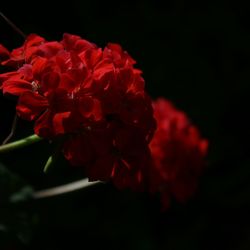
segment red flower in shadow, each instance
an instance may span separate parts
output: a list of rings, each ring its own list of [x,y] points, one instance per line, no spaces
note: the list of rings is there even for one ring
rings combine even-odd
[[[150,174],[150,189],[152,193],[160,192],[163,205],[166,209],[169,205],[170,197],[173,195],[178,201],[183,202],[192,196],[197,187],[198,179],[204,168],[204,157],[207,153],[208,141],[201,138],[198,129],[190,123],[185,113],[178,110],[168,101],[162,98],[154,102],[154,115],[157,122],[157,129],[151,142],[150,143],[150,148],[153,160],[153,167]]]

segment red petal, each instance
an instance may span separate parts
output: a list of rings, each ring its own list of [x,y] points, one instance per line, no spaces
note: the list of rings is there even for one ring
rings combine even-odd
[[[74,90],[75,88],[80,86],[79,82],[74,81],[74,80],[71,76],[71,75],[67,73],[63,73],[61,76],[60,88],[67,90],[69,92],[75,91]]]
[[[105,49],[104,50],[104,55],[112,58],[113,61],[114,59],[115,64],[120,65],[118,66],[123,66],[128,64],[129,65],[133,65],[137,62],[125,51],[124,52],[122,48],[119,44],[109,43]]]
[[[66,33],[63,36],[63,38],[62,43],[66,50],[75,50],[79,52],[83,51],[90,48],[95,48],[95,45],[83,39],[82,40],[80,36],[73,35]]]
[[[40,36],[39,36],[35,34],[30,34],[27,38],[25,42],[25,49],[26,49],[32,46],[37,46],[43,43],[44,41],[45,43],[45,39]]]
[[[4,81],[5,81],[9,79],[20,79],[20,74],[18,72],[14,71],[13,72],[9,72],[1,74],[0,75],[0,87],[1,85]]]
[[[99,47],[99,49],[90,49],[86,50],[79,54],[79,56],[83,62],[87,65],[88,68],[92,68],[99,62],[102,57],[102,51]]]
[[[52,121],[52,117],[53,117],[52,113],[48,110],[45,112],[36,120],[34,128],[35,134],[43,138],[45,138],[49,139],[54,137]]]
[[[2,65],[13,67],[18,67],[24,63],[24,51],[23,47],[21,47],[16,49],[15,49],[11,52],[10,57],[9,59],[3,62],[2,61]]]
[[[52,41],[54,42],[47,42],[39,46],[38,53],[38,55],[49,58],[55,55],[61,50],[63,50],[63,45],[58,42]]]
[[[42,74],[44,70],[47,65],[48,59],[47,59],[40,57],[36,57],[35,60],[32,61],[32,68],[33,74],[36,79],[40,79],[41,78],[41,74]]]
[[[3,84],[3,94],[10,94],[19,96],[25,92],[30,91],[32,88],[32,86],[30,82],[20,79],[12,79],[5,81]]]
[[[91,118],[95,120],[99,120],[102,118],[102,114],[101,107],[99,100],[93,98],[88,96],[84,96],[79,99],[79,110],[82,115],[86,118]]]
[[[33,77],[32,69],[32,65],[28,64],[24,64],[21,68],[19,68],[17,72],[20,73],[21,77],[26,80],[28,81],[32,81]]]
[[[42,80],[42,89],[44,92],[55,89],[58,87],[60,80],[60,75],[56,72],[52,72],[54,71],[50,72],[49,72],[43,75]]]
[[[69,117],[71,113],[72,112],[65,112],[61,113],[58,113],[54,115],[53,120],[53,126],[55,134],[56,135],[60,134],[64,134],[65,132],[65,128],[64,123],[63,125],[65,119],[69,118]]]
[[[36,93],[30,91],[24,93],[19,97],[19,101],[16,108],[17,110],[17,114],[24,119],[28,120],[32,120],[39,116],[43,110],[44,111],[48,106],[48,103],[46,99],[42,96]]]

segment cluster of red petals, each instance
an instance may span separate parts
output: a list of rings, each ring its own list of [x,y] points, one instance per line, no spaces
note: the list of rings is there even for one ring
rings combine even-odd
[[[154,193],[160,193],[163,205],[166,209],[169,205],[169,203],[172,196],[179,202],[184,202],[193,195],[197,187],[198,180],[204,168],[204,156],[206,155],[208,146],[208,141],[201,138],[198,129],[190,123],[185,113],[178,110],[168,101],[162,98],[154,102],[154,115],[157,122],[157,129],[152,140],[149,144],[153,160],[153,165],[151,168],[149,177],[150,179],[150,191]]]
[[[118,187],[129,187],[135,189],[140,189],[143,182],[143,173],[149,166],[151,157],[148,145],[155,130],[155,122],[151,100],[144,90],[144,82],[140,70],[133,68],[136,62],[118,44],[109,44],[102,49],[76,35],[64,34],[62,41],[48,41],[37,35],[33,34],[28,37],[22,46],[10,52],[4,47],[0,45],[0,54],[1,64],[12,68],[15,70],[0,75],[0,87],[5,95],[13,95],[18,96],[17,113],[21,118],[35,122],[34,129],[35,133],[41,137],[52,140],[59,137],[64,138],[63,149],[64,156],[69,160],[71,164],[85,166],[88,176],[90,180],[113,180]]]

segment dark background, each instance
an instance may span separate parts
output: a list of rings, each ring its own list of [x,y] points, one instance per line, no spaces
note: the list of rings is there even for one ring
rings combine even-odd
[[[138,61],[138,67],[143,70],[147,90],[153,98],[163,96],[174,102],[177,107],[185,111],[193,122],[199,127],[203,136],[210,140],[210,148],[208,158],[208,167],[202,178],[198,192],[187,204],[178,204],[173,201],[169,210],[163,213],[160,208],[159,200],[146,194],[137,194],[127,191],[118,191],[110,185],[99,186],[54,198],[32,202],[24,202],[18,205],[8,204],[3,205],[0,218],[0,249],[146,249],[167,249],[171,250],[196,249],[212,250],[223,249],[250,249],[250,165],[249,142],[250,137],[249,106],[250,76],[250,7],[241,1],[234,2],[222,1],[205,3],[181,0],[169,1],[100,1],[96,0],[82,1],[71,0],[66,2],[36,1],[30,3],[9,1],[1,2],[1,11],[22,29],[26,34],[35,33],[52,40],[60,40],[64,32],[77,34],[103,47],[108,42],[118,42]],[[81,178],[84,174],[78,169],[70,168],[62,159],[44,176],[42,170],[51,149],[46,143],[41,143],[1,157],[1,161],[12,172],[19,175],[23,180],[36,189],[46,188]],[[1,97],[0,102],[0,131],[1,141],[8,133],[15,108],[15,101]],[[21,45],[23,40],[0,18],[0,42],[10,49]],[[32,127],[28,122],[19,121],[15,139],[32,134]],[[12,179],[12,174],[8,172],[8,178]],[[5,223],[7,230],[2,230]],[[1,182],[7,179],[2,177]]]

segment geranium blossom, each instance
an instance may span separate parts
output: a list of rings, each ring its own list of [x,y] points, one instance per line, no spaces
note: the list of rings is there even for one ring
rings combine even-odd
[[[0,86],[5,95],[18,95],[17,113],[21,118],[35,122],[34,129],[35,133],[41,137],[52,140],[58,137],[63,137],[62,151],[71,164],[85,167],[88,177],[92,180],[107,180],[112,179],[117,186],[138,189],[143,181],[141,173],[149,161],[150,153],[148,146],[155,129],[151,100],[144,90],[144,81],[139,70],[134,68],[135,60],[117,44],[109,44],[103,49],[99,48],[94,44],[74,35],[64,34],[62,41],[48,41],[37,35],[33,34],[28,36],[23,46],[10,52],[2,46],[0,50],[0,56],[3,65],[11,66],[15,70],[0,75]]]

